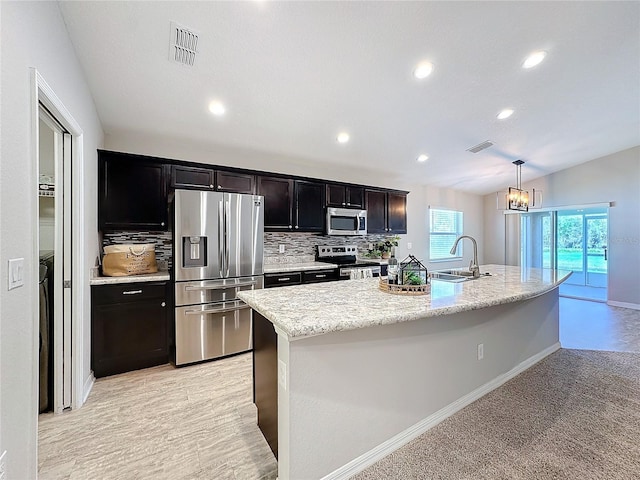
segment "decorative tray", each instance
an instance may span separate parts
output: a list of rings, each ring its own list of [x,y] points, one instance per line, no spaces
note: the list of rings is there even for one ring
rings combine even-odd
[[[411,285],[405,285],[389,284],[387,278],[383,277],[380,277],[379,284],[379,289],[384,292],[393,294],[402,295],[426,295],[430,293],[431,288],[431,284]]]

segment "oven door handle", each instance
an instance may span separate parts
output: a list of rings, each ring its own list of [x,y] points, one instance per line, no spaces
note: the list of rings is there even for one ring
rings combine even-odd
[[[200,315],[221,313],[241,310],[243,309],[252,308],[248,305],[244,304],[242,305],[235,305],[232,307],[227,307],[207,309],[202,309],[186,310],[185,313],[187,315]]]
[[[220,285],[218,284],[213,284],[197,286],[189,286],[185,287],[185,291],[215,290],[223,290],[240,287],[251,286],[255,285],[259,282],[255,281],[249,281],[251,282],[246,282],[231,284]]]

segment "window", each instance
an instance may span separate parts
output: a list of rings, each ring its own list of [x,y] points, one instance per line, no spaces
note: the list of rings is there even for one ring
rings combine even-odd
[[[429,248],[430,254],[430,261],[448,260],[463,257],[462,244],[464,242],[459,242],[457,249],[454,255],[450,255],[450,250],[458,236],[462,234],[463,230],[463,212],[451,210],[439,209],[430,208],[430,244]]]

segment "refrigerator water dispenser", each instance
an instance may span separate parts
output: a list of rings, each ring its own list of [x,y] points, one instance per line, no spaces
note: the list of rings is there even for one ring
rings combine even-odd
[[[183,267],[206,267],[207,265],[206,261],[207,257],[206,249],[207,243],[207,237],[203,236],[189,236],[185,237],[182,237],[183,247]]]

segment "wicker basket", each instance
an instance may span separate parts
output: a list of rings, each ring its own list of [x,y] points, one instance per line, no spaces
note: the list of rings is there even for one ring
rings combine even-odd
[[[389,284],[387,278],[383,277],[380,277],[379,284],[379,289],[384,292],[389,293],[400,295],[426,295],[430,294],[431,286],[430,284],[414,285],[403,285]]]

